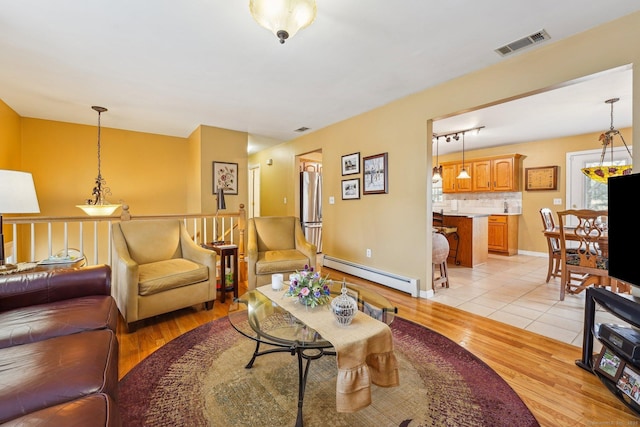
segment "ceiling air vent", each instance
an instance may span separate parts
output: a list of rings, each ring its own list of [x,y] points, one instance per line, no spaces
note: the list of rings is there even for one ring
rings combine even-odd
[[[502,56],[505,56],[513,53],[519,50],[550,39],[550,37],[545,30],[540,30],[540,31],[520,39],[512,42],[506,45],[494,50]]]
[[[304,132],[310,129],[311,128],[306,127],[302,126],[304,127],[301,127],[295,130],[295,132]]]

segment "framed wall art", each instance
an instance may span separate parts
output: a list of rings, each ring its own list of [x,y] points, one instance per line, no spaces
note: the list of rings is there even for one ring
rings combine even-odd
[[[525,168],[525,189],[528,191],[557,190],[558,166],[548,166],[544,167]]]
[[[360,173],[360,153],[358,152],[356,153],[349,154],[341,157],[342,171],[343,176],[347,175],[356,174]]]
[[[218,188],[222,188],[225,194],[236,195],[238,194],[238,163],[219,162],[215,161],[213,163],[213,194],[216,194]]]
[[[388,193],[388,152],[375,155],[369,156],[363,158],[363,171],[364,175],[363,180],[363,194],[379,194]]]
[[[360,180],[361,179],[357,178],[352,179],[342,180],[342,200],[359,199],[360,197]]]

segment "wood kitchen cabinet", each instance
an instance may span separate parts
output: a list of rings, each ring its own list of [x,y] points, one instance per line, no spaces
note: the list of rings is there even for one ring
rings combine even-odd
[[[472,159],[464,164],[471,176],[471,180],[459,180],[456,178],[462,167],[461,163],[456,162],[442,163],[443,170],[442,174],[443,178],[443,193],[466,192],[505,192],[520,191],[521,159],[521,154],[512,154],[508,155]]]
[[[462,163],[451,163],[449,164],[442,164],[442,185],[443,193],[466,192],[472,191],[472,179],[456,179],[462,168]],[[465,162],[465,167],[468,172],[471,172],[472,164]]]
[[[488,248],[490,252],[507,255],[511,256],[517,254],[518,248],[518,229],[519,215],[490,215],[488,222]]]
[[[519,191],[520,175],[520,160],[521,155],[515,154],[506,157],[479,159],[472,159],[472,191],[477,192],[498,191],[502,192]]]

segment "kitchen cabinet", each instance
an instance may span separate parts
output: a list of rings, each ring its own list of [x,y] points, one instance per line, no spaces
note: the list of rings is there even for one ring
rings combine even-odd
[[[472,191],[477,192],[498,191],[502,192],[519,191],[520,173],[520,155],[517,154],[498,158],[472,159]]]
[[[488,248],[490,252],[507,255],[511,256],[517,254],[518,248],[518,229],[519,215],[490,215],[488,222]]]
[[[443,193],[466,192],[509,192],[520,191],[521,159],[522,155],[518,154],[512,154],[508,155],[472,159],[468,162],[465,162],[465,167],[470,174],[472,179],[460,180],[456,178],[462,167],[461,162],[454,162],[442,163],[443,170],[442,174],[443,178]]]
[[[466,192],[472,191],[472,179],[458,179],[457,177],[462,169],[462,163],[451,163],[449,164],[442,164],[442,178],[443,186],[442,184],[443,193]],[[465,162],[465,167],[469,173],[471,171],[471,164]]]

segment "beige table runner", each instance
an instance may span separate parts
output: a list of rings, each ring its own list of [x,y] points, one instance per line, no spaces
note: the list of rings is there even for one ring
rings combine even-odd
[[[338,370],[336,388],[336,407],[338,412],[355,412],[371,404],[371,383],[384,387],[399,386],[399,376],[396,358],[393,349],[392,335],[389,326],[359,311],[349,326],[342,327],[337,324],[328,305],[310,309],[296,302],[294,298],[283,296],[286,288],[275,292],[269,284],[258,288],[259,291],[282,307],[301,321],[318,332],[323,338],[331,343],[335,349]]]

